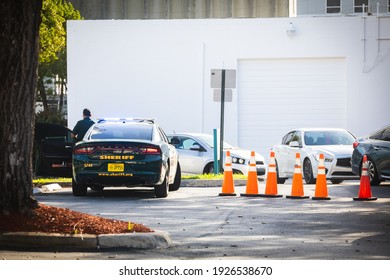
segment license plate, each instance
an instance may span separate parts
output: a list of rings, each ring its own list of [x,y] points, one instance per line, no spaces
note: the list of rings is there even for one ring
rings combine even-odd
[[[117,164],[109,163],[108,166],[108,171],[111,172],[123,172],[124,170],[124,164]]]

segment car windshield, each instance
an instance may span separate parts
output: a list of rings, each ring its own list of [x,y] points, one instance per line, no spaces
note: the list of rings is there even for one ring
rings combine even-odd
[[[207,144],[210,148],[214,148],[214,139],[212,135],[201,135],[197,137],[203,140],[203,141],[207,143]],[[236,148],[232,145],[224,141],[224,149],[233,149]]]
[[[307,146],[330,145],[352,145],[355,140],[355,139],[349,132],[345,131],[306,131],[304,134],[304,139],[305,143]]]
[[[153,127],[149,125],[141,124],[130,124],[117,123],[113,124],[98,124],[93,127],[89,139],[99,140],[97,139],[127,139],[148,140],[152,140],[152,135]]]

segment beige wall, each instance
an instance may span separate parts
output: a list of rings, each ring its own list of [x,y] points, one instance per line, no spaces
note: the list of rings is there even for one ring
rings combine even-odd
[[[203,18],[256,18],[279,17],[288,17],[288,0],[69,0],[85,19],[180,19]]]

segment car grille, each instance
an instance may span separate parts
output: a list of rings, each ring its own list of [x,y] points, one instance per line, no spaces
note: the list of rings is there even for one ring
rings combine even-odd
[[[260,176],[265,175],[265,170],[257,170],[256,174],[257,172],[257,176]]]
[[[337,160],[337,164],[336,164],[337,166],[346,167],[351,167],[351,159],[350,157],[348,158],[338,158]]]
[[[335,171],[337,172],[333,172],[332,175],[333,176],[357,176],[351,172]]]

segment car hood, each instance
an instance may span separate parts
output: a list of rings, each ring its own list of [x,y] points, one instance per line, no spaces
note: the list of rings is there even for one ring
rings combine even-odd
[[[332,155],[338,158],[347,157],[351,157],[353,150],[353,149],[352,145],[322,145],[324,146],[319,146],[311,147],[310,149],[314,152],[328,154]]]
[[[251,151],[250,150],[236,149],[230,149],[227,151],[230,151],[231,155],[232,156],[236,156],[245,159],[249,160],[251,155]],[[255,156],[255,160],[258,161],[263,160],[264,162],[264,157],[258,153],[256,151]]]

